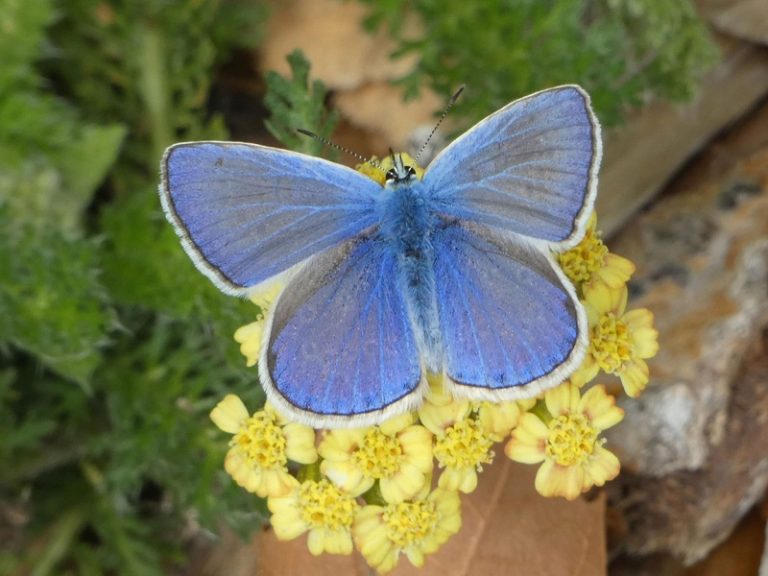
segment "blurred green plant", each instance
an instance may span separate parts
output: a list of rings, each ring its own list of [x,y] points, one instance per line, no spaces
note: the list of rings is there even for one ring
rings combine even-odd
[[[329,112],[325,106],[327,92],[321,80],[314,80],[310,85],[309,78],[310,64],[301,51],[296,50],[286,57],[291,69],[291,78],[286,78],[273,71],[268,71],[266,75],[267,91],[264,98],[264,103],[272,115],[264,122],[272,135],[290,149],[319,157],[324,150],[324,145],[319,140],[297,133],[298,128],[312,131],[321,138],[329,140],[338,122],[338,111]],[[333,155],[334,150],[325,148],[329,155]]]
[[[139,0],[0,0],[0,209],[0,470],[0,510],[14,510],[21,522],[10,528],[0,516],[0,573],[94,573],[161,574],[180,557],[183,526],[219,527],[223,521],[244,533],[261,522],[261,504],[235,486],[220,468],[226,449],[209,424],[207,413],[226,391],[238,390],[255,406],[264,401],[253,372],[246,370],[231,336],[237,326],[258,315],[252,304],[226,297],[198,275],[163,216],[156,193],[160,155],[166,146],[180,139],[227,138],[222,118],[209,115],[206,107],[214,69],[234,47],[257,42],[264,11],[260,4],[220,0]]]
[[[418,62],[411,72],[399,80],[412,97],[426,84],[439,94],[450,95],[460,84],[467,84],[467,94],[457,103],[456,112],[470,123],[501,107],[511,100],[544,88],[566,83],[579,83],[589,91],[599,117],[607,125],[616,124],[627,109],[650,97],[683,99],[691,95],[700,76],[716,59],[717,51],[704,25],[698,18],[691,0],[663,0],[652,2],[636,0],[492,0],[481,2],[468,2],[464,0],[359,0],[371,8],[365,24],[369,30],[385,26],[399,44],[392,57],[415,55]]]

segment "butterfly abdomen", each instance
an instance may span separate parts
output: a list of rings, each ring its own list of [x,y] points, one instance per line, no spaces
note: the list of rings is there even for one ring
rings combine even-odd
[[[434,251],[431,238],[435,223],[434,211],[430,209],[429,200],[424,194],[424,187],[421,182],[415,181],[387,189],[382,200],[380,234],[388,249],[394,251],[398,261],[399,284],[409,308],[409,314],[424,358],[429,368],[436,371],[439,367],[440,334],[437,310],[434,265]]]

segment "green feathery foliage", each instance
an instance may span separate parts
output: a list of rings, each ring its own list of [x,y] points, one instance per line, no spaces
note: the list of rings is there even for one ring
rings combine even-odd
[[[262,522],[263,503],[238,488],[221,468],[226,447],[207,417],[210,410],[227,391],[235,391],[255,407],[264,401],[254,371],[246,369],[231,336],[236,327],[257,316],[252,304],[222,295],[195,270],[163,216],[156,193],[161,150],[178,139],[227,138],[222,118],[208,116],[206,105],[215,67],[232,48],[259,40],[260,5],[213,0],[123,2],[119,0],[0,0],[0,158],[0,469],[0,501],[30,519],[0,546],[0,572],[161,574],[182,558],[180,533],[185,524],[216,528],[225,523],[245,533]]]
[[[370,29],[385,25],[400,44],[393,56],[416,55],[418,62],[414,70],[400,80],[412,96],[425,84],[440,94],[450,95],[460,84],[467,84],[467,94],[457,103],[456,111],[469,122],[477,120],[514,99],[544,88],[567,83],[579,83],[590,92],[597,112],[603,122],[610,125],[618,122],[626,109],[651,96],[678,99],[690,96],[700,75],[715,60],[717,52],[704,26],[697,18],[691,0],[662,0],[655,2],[631,0],[492,0],[481,2],[458,0],[359,0],[371,8],[365,25]],[[414,18],[421,24],[419,33],[412,33],[414,27],[404,25],[407,18]]]
[[[264,103],[272,115],[265,123],[270,132],[281,142],[290,149],[312,155],[319,156],[325,149],[320,141],[298,133],[297,128],[312,131],[322,138],[329,139],[338,122],[338,114],[335,110],[330,112],[325,108],[326,88],[320,80],[314,80],[310,85],[309,78],[310,63],[299,49],[286,56],[291,69],[292,78],[288,79],[273,71],[266,72],[267,93],[264,98]],[[334,150],[326,149],[332,157]]]

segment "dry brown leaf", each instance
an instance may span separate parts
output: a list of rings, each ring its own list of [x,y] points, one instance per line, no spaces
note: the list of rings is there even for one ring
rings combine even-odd
[[[739,0],[735,2],[730,2],[711,16],[712,23],[721,31],[744,40],[768,45],[768,3],[764,0]]]
[[[341,2],[337,0],[282,0],[273,4],[266,38],[260,46],[261,64],[263,70],[275,70],[286,75],[290,70],[284,57],[295,49],[301,49],[312,65],[312,76],[321,80],[330,88],[345,90],[356,88],[370,81],[394,79],[406,73],[414,64],[414,58],[404,58],[393,61],[388,58],[395,45],[384,32],[372,34],[364,31],[361,24],[367,9],[358,2]]]
[[[354,90],[337,94],[334,103],[335,107],[353,124],[377,135],[378,150],[373,151],[380,156],[386,153],[389,147],[398,150],[406,150],[407,141],[414,130],[426,126],[431,129],[435,124],[434,111],[444,106],[447,99],[442,99],[425,89],[419,98],[403,102],[403,89],[385,82],[371,83]]]
[[[430,556],[422,569],[413,568],[405,557],[401,557],[399,565],[391,574],[395,576],[479,576],[487,574],[524,574],[528,576],[600,576],[606,573],[604,522],[604,499],[601,495],[593,501],[579,500],[575,502],[540,497],[534,490],[535,467],[516,464],[499,456],[495,465],[486,467],[475,493],[462,497],[463,528],[435,554]],[[307,550],[305,537],[286,543],[278,542],[271,531],[266,531],[256,544],[262,573],[266,576],[292,574],[314,576],[369,575],[361,557],[312,557]]]

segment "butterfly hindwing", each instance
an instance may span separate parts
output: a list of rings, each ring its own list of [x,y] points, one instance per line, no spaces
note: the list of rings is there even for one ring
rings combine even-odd
[[[398,284],[396,255],[386,245],[372,238],[362,238],[344,243],[313,258],[292,278],[274,306],[267,328],[269,335],[263,346],[260,370],[269,396],[281,409],[305,422],[341,425],[362,425],[380,421],[386,415],[405,411],[418,403],[422,372],[414,335],[403,294]]]
[[[451,223],[437,231],[434,236],[438,310],[444,355],[444,369],[460,395],[476,399],[511,399],[531,396],[561,382],[582,360],[587,340],[585,315],[572,287],[547,254],[531,243],[517,237],[504,236],[476,225]]]
[[[563,86],[540,92],[513,102],[483,120],[444,149],[427,169],[424,180],[443,203],[445,216],[471,221],[510,232],[570,247],[579,240],[591,211],[596,191],[597,173],[601,157],[600,128],[590,106],[588,95],[578,86]]]
[[[193,142],[175,145],[167,150],[162,163],[163,181],[160,192],[166,214],[174,226],[192,260],[221,290],[231,294],[246,294],[249,288],[342,241],[352,238],[376,223],[373,205],[382,188],[370,179],[348,168],[320,159],[257,145],[225,142]]]

